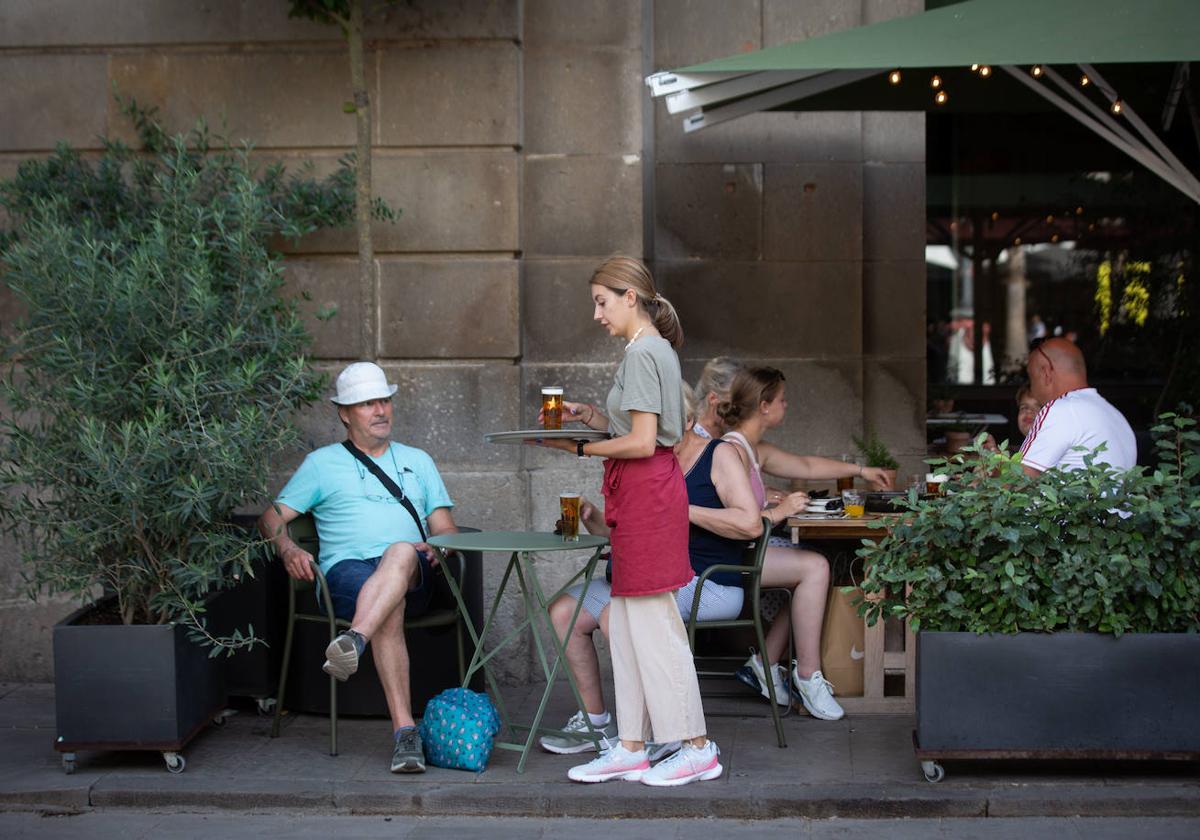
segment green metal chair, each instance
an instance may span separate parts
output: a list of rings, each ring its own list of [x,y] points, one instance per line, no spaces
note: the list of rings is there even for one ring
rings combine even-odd
[[[748,545],[741,565],[721,564],[708,567],[699,577],[687,626],[689,642],[696,660],[716,660],[741,663],[740,657],[696,655],[696,630],[711,630],[753,628],[759,651],[765,660],[765,644],[760,609],[761,575],[772,524],[768,518],[762,517],[763,531],[756,541]],[[719,572],[736,572],[745,578],[744,585],[749,611],[744,607],[741,615],[733,619],[696,621],[703,584],[714,574]],[[780,749],[787,746],[779,708],[775,701],[773,680],[767,679],[768,699]],[[697,670],[698,677],[732,677],[735,664],[720,670]],[[790,711],[790,700],[784,715]]]
[[[288,525],[289,537],[314,557],[313,568],[316,583],[290,578],[287,631],[284,645],[276,706],[270,736],[278,738],[284,703],[295,625],[299,621],[310,622],[327,625],[331,643],[341,631],[350,627],[350,622],[335,618],[329,589],[324,576],[319,567],[319,542],[314,519],[308,513],[294,518]],[[453,605],[446,608],[433,608],[418,618],[405,620],[405,630],[421,628],[455,626],[459,677],[461,683],[465,675],[463,624],[457,608]],[[338,724],[337,701],[338,681],[330,675],[330,756],[337,756],[337,728]],[[465,562],[460,552],[448,557],[457,561],[456,580],[463,581]],[[318,582],[323,613],[316,611],[312,592]]]

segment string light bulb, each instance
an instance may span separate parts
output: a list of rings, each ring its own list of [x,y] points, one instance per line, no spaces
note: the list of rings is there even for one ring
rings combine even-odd
[[[1075,209],[1075,214],[1078,215],[1082,215],[1085,209],[1081,206],[1077,206]]]
[[[1090,78],[1085,74],[1083,74],[1080,79],[1079,83],[1081,87],[1087,87],[1091,82]]]
[[[993,211],[991,214],[991,221],[995,222],[999,220],[1000,215],[998,211]]]
[[[942,81],[941,77],[935,74],[931,77],[930,84],[933,89],[939,89],[942,85]]]
[[[976,63],[970,66],[971,72],[978,72],[980,65]]]
[[[1114,99],[1110,106],[1110,110],[1113,115],[1119,115],[1122,113],[1123,107],[1122,101],[1118,98]]]
[[[945,90],[938,90],[935,95],[934,98],[935,103],[940,106],[945,105],[948,101],[948,95]]]
[[[1020,236],[1018,236],[1014,238],[1013,243],[1014,245],[1018,246],[1022,244],[1022,240]]]
[[[1044,69],[1042,65],[1038,64],[1032,67],[1030,71],[1031,75],[1036,78],[1041,78],[1044,74]]]
[[[989,65],[981,65],[978,71],[980,76],[984,78],[990,77],[992,70]]]
[[[893,85],[898,85],[901,81],[901,72],[899,69],[895,69],[889,73],[888,78],[889,83]]]

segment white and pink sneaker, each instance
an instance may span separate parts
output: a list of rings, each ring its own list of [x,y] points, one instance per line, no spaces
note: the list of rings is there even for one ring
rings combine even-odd
[[[617,779],[632,781],[638,781],[651,769],[647,753],[644,749],[635,753],[628,750],[618,742],[610,748],[605,750],[596,758],[586,764],[573,767],[568,771],[568,778],[574,781],[588,783],[597,783]]]
[[[702,781],[717,779],[723,773],[723,768],[719,761],[719,750],[714,741],[710,740],[702,747],[695,747],[685,743],[678,752],[643,773],[640,778],[643,784],[654,786],[680,786],[697,780]]]

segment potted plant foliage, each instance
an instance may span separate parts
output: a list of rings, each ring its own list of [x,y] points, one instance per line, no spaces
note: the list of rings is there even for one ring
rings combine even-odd
[[[865,466],[880,468],[890,473],[891,484],[894,488],[896,482],[896,478],[899,465],[886,446],[873,430],[868,428],[863,437],[851,436],[853,442],[865,461]]]
[[[973,424],[966,421],[964,412],[958,412],[951,423],[945,427],[944,435],[945,439],[945,454],[953,455],[961,451],[970,445],[974,436],[973,432],[980,427],[978,423]]]
[[[887,616],[906,618],[917,633],[917,756],[925,758],[1200,758],[1200,522],[1200,435],[1190,417],[1165,413],[1155,431],[1160,462],[1152,471],[1116,472],[1097,462],[1077,471],[1050,470],[1033,479],[1026,476],[1016,455],[982,449],[982,436],[960,457],[935,464],[950,477],[943,497],[920,498],[914,490],[900,505],[905,511],[878,540],[864,541],[863,612],[871,622]],[[941,779],[941,766],[925,760],[926,778]]]
[[[280,297],[281,261],[269,245],[276,236],[297,237],[322,226],[347,224],[353,213],[353,173],[348,161],[326,181],[288,174],[278,165],[256,172],[248,150],[213,141],[203,129],[168,138],[150,113],[131,103],[126,110],[138,125],[143,151],[109,140],[96,160],[61,145],[48,159],[26,161],[0,191],[10,226],[0,241],[0,272],[25,312],[6,340],[0,394],[8,407],[0,429],[0,516],[19,541],[31,594],[68,592],[87,605],[54,629],[58,746],[71,770],[74,749],[119,745],[164,750],[170,770],[182,770],[182,758],[173,753],[225,704],[216,654],[254,643],[253,627],[219,635],[209,631],[204,605],[211,594],[252,571],[258,538],[232,522],[233,511],[265,496],[272,459],[299,436],[291,415],[318,395],[320,383],[304,357],[308,337],[294,306]]]

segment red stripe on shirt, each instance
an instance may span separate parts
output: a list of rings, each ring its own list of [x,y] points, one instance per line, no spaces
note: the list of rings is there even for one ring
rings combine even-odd
[[[1043,425],[1050,408],[1059,398],[1054,398],[1045,404],[1039,411],[1020,449],[1020,454],[1024,456],[1032,444]]]

